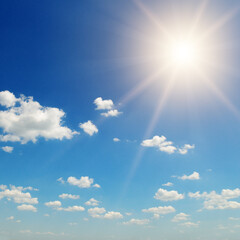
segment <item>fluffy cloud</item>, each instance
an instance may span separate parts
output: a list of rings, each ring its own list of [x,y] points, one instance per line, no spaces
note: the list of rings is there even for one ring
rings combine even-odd
[[[218,194],[214,191],[210,192],[211,193],[203,192],[201,195],[200,192],[191,193],[191,192],[188,194],[190,198],[200,199],[204,199],[204,209],[210,210],[219,209],[221,210],[226,209],[239,209],[240,207],[240,202],[234,201],[229,201],[230,199],[239,198],[240,196],[240,189],[238,188],[237,188],[233,190],[227,189],[223,189],[220,194]]]
[[[37,212],[37,208],[32,205],[27,204],[23,204],[17,207],[17,209],[21,211],[30,211]]]
[[[79,187],[80,188],[88,188],[93,187],[100,188],[100,185],[98,184],[94,184],[93,186],[94,179],[92,178],[87,177],[89,176],[83,176],[79,179],[78,179],[74,177],[70,176],[71,177],[68,177],[67,181],[70,185],[74,185]]]
[[[175,212],[176,211],[174,207],[170,206],[160,206],[158,207],[154,207],[147,209],[143,209],[142,212],[149,213],[151,213],[159,215],[163,215]]]
[[[123,222],[124,225],[129,225],[133,224],[138,225],[145,225],[149,224],[150,220],[149,222],[149,219],[136,219],[132,218],[132,219],[126,222]]]
[[[194,148],[194,145],[185,144],[183,148],[179,148],[175,146],[174,146],[172,141],[167,141],[166,137],[164,136],[155,136],[151,139],[147,139],[142,141],[141,145],[145,147],[155,147],[159,149],[160,151],[165,152],[171,154],[176,152],[177,151],[182,154],[186,154],[190,148],[191,149]]]
[[[32,198],[30,193],[28,192],[24,192],[24,191],[33,189],[30,187],[24,188],[20,186],[18,187],[12,185],[11,184],[9,189],[4,185],[0,185],[3,186],[2,189],[4,191],[0,191],[0,200],[4,198],[7,198],[8,200],[12,200],[16,203],[23,203],[34,204],[38,204],[38,199],[36,198]],[[30,188],[32,189],[29,189]]]
[[[78,126],[80,126],[80,128],[82,128],[84,132],[91,136],[95,133],[98,133],[98,130],[96,126],[89,120],[90,121],[84,122],[86,123],[82,123]]]
[[[114,106],[113,101],[111,99],[105,100],[104,100],[100,97],[96,98],[94,101],[95,106],[96,104],[96,110],[109,110],[113,108]]]
[[[14,106],[18,99],[16,98],[15,98],[14,94],[6,90],[7,91],[4,91],[0,92],[0,105],[7,107],[7,108],[10,107]]]
[[[13,147],[9,146],[5,146],[1,148],[3,149],[2,150],[8,153],[12,153],[13,149]]]
[[[123,113],[121,112],[120,112],[116,109],[112,110],[109,110],[109,111],[105,113],[101,113],[102,116],[109,117],[116,117],[120,115],[121,114]]]
[[[118,138],[113,138],[114,143],[115,142],[119,142],[121,140]]]
[[[182,194],[180,194],[176,191],[168,191],[164,189],[160,188],[159,188],[154,197],[155,199],[163,201],[173,201],[177,200],[184,199],[184,195]]]
[[[62,119],[64,118],[65,114],[61,109],[49,107],[44,107],[40,105],[37,101],[34,101],[32,97],[26,97],[22,94],[18,99],[11,93],[5,91],[0,93],[0,104],[3,106],[8,107],[6,110],[0,111],[0,126],[5,134],[0,136],[0,141],[18,141],[22,143],[26,143],[30,141],[36,142],[39,137],[45,138],[46,140],[51,139],[56,139],[61,140],[64,138],[71,139],[76,132],[63,125]]]
[[[106,212],[105,208],[104,208],[94,207],[96,208],[92,208],[88,209],[88,212],[90,216],[94,218],[111,219],[118,219],[123,218],[123,216],[120,212],[116,212],[112,211]]]
[[[174,183],[168,182],[164,184],[161,185],[164,186],[169,186],[169,187],[174,185],[172,184]]]
[[[70,206],[65,208],[59,207],[56,209],[59,211],[63,211],[72,212],[79,211],[83,211],[86,209],[84,207],[80,206]]]
[[[98,206],[99,205],[99,201],[93,198],[92,198],[86,202],[85,203],[86,205],[91,206]]]
[[[79,195],[75,195],[63,193],[64,194],[59,195],[60,198],[65,199],[75,199],[73,200],[78,199],[81,197]]]
[[[200,177],[199,173],[194,171],[191,175],[184,175],[180,177],[178,177],[179,179],[184,180],[199,180],[200,178]]]
[[[45,205],[49,207],[55,207],[53,208],[58,207],[62,205],[60,201],[49,201],[51,202],[46,202]]]
[[[180,213],[176,215],[172,220],[172,222],[187,221],[189,217],[190,216],[184,213]]]

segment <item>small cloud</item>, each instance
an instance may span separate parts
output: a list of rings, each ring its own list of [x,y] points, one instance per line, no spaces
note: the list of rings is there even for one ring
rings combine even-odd
[[[176,215],[175,216],[172,220],[172,222],[174,222],[187,221],[189,217],[190,216],[184,213],[180,213]]]
[[[6,218],[6,220],[11,221],[9,220],[14,220],[14,216],[9,216],[11,217]]]
[[[155,199],[163,201],[174,201],[184,199],[184,194],[181,194],[176,191],[168,191],[164,189],[160,188],[159,188],[154,197]]]
[[[195,145],[185,144],[183,147],[178,149],[180,154],[185,154],[189,151],[188,150],[196,148],[195,147]]]
[[[44,214],[45,217],[50,217],[50,215],[48,214]]]
[[[63,193],[64,194],[59,195],[60,198],[65,199],[74,199],[75,200],[80,198],[80,196],[79,195],[75,195]]]
[[[87,177],[89,176],[83,176],[79,179],[75,178],[77,177],[70,176],[69,178],[68,176],[67,182],[71,185],[78,186],[80,188],[88,188],[93,187],[100,188],[100,185],[98,184],[94,184],[93,186],[94,179],[92,178]]]
[[[193,222],[186,222],[181,224],[182,226],[191,227],[198,227],[200,222],[195,223]]]
[[[86,202],[85,201],[85,205],[92,206],[98,206],[99,205],[99,201],[93,198],[92,198]]]
[[[94,102],[94,103],[97,107],[96,106],[96,110],[108,110],[112,109],[114,105],[112,100],[110,99],[104,100],[100,97],[99,97],[95,99]]]
[[[120,140],[121,139],[114,137],[116,138],[113,138],[114,143],[115,142],[119,142]]]
[[[169,186],[167,187],[173,186],[173,183],[169,182],[166,183],[161,185],[164,186]]]
[[[62,184],[66,183],[65,182],[62,177],[61,177],[56,180]]]
[[[185,180],[199,180],[200,178],[200,177],[199,173],[194,171],[191,175],[184,175],[180,177],[178,177],[178,179]]]
[[[127,212],[125,213],[127,216],[131,216],[133,214],[131,212]]]
[[[30,211],[37,212],[37,208],[32,205],[23,204],[17,207],[17,209],[21,211]]]
[[[131,225],[133,224],[138,225],[145,225],[149,224],[150,220],[148,219],[136,219],[132,218],[132,219],[126,222],[123,222],[124,225]]]
[[[86,209],[84,207],[80,206],[71,206],[64,208],[60,207],[56,209],[59,211],[63,211],[72,212],[79,211],[83,211]]]
[[[12,152],[14,148],[10,146],[6,146],[2,147],[2,150],[8,153],[12,153]]]
[[[116,117],[120,115],[121,114],[123,113],[121,112],[120,112],[116,109],[112,110],[109,110],[109,111],[105,113],[101,113],[102,116],[109,117]]]
[[[90,120],[84,123],[80,123],[79,126],[79,127],[83,129],[84,132],[91,136],[96,133],[98,133],[98,129],[97,129],[96,125],[94,125]]]
[[[51,202],[47,202],[46,201],[45,206],[50,207],[58,207],[62,205],[60,201],[49,201]]]

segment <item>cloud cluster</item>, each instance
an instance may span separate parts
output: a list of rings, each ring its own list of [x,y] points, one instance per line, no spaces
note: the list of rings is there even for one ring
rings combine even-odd
[[[68,176],[67,182],[71,185],[78,186],[80,188],[89,188],[91,187],[100,188],[100,185],[98,184],[92,184],[94,183],[94,179],[92,178],[87,177],[89,176],[83,176],[79,179],[75,178],[77,177],[70,176],[69,178]]]
[[[52,139],[56,139],[61,140],[64,138],[71,139],[76,132],[65,126],[63,126],[63,118],[65,117],[65,113],[61,109],[50,107],[45,107],[41,106],[39,102],[34,101],[32,97],[26,97],[22,94],[19,99],[15,97],[14,94],[7,91],[0,92],[0,104],[7,109],[0,111],[0,127],[4,133],[0,137],[0,141],[6,142],[8,141],[26,143],[30,141],[35,142],[41,137],[47,140]]]
[[[88,209],[88,212],[90,216],[94,218],[111,219],[119,219],[123,218],[123,215],[119,212],[110,211],[106,212],[105,208],[101,207],[103,208],[96,207],[94,208],[92,208]]]
[[[187,153],[189,149],[193,149],[196,146],[192,145],[186,144],[181,148],[176,147],[178,146],[174,146],[172,141],[167,141],[166,137],[164,136],[159,136],[155,135],[152,139],[147,139],[142,141],[141,145],[144,147],[155,147],[159,149],[160,151],[165,152],[169,154],[171,154],[177,152],[181,154],[185,154]]]
[[[189,197],[197,199],[204,199],[204,209],[210,210],[219,209],[223,210],[224,209],[239,209],[240,207],[240,202],[234,201],[228,201],[231,199],[239,198],[240,196],[240,189],[238,188],[237,188],[233,190],[227,189],[223,189],[220,194],[218,194],[214,191],[213,191],[209,193],[205,192],[201,193],[199,192],[191,193],[190,191],[189,195],[188,193]]]
[[[101,113],[102,116],[109,117],[116,117],[122,113],[123,112],[120,112],[116,109],[114,109],[114,104],[112,100],[110,99],[104,100],[100,97],[99,97],[94,100],[94,104],[96,105],[96,110],[109,110],[106,112]]]
[[[98,206],[99,205],[99,201],[93,198],[92,198],[86,202],[85,201],[85,205],[92,206]]]
[[[177,192],[178,191],[171,190],[173,191],[168,191],[164,189],[160,188],[159,188],[157,192],[155,194],[154,198],[158,200],[165,201],[174,201],[184,199],[184,195]]]

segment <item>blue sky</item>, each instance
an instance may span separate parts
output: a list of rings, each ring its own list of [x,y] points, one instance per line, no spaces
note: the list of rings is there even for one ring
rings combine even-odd
[[[238,240],[240,235],[239,136],[240,132],[239,61],[239,28],[240,14],[238,1],[136,1],[0,1],[1,30],[0,49],[0,163],[0,240],[82,239],[173,240],[196,240],[201,239]]]

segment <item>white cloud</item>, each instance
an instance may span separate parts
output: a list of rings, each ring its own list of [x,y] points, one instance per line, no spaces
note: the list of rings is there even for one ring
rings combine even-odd
[[[105,113],[101,113],[102,116],[109,117],[116,117],[120,115],[121,114],[123,113],[121,112],[120,112],[116,109],[112,110],[109,110],[109,111]]]
[[[10,92],[6,90],[7,91],[4,91],[0,92],[0,105],[7,107],[11,107],[15,105],[15,104],[18,100],[19,99],[15,98],[14,94],[13,94]]]
[[[79,187],[80,188],[86,188],[95,187],[99,188],[101,186],[97,184],[93,185],[92,185],[94,181],[94,179],[92,178],[87,177],[89,176],[83,176],[79,179],[76,178],[72,176],[68,177],[67,181],[70,185],[74,185]]]
[[[10,146],[6,146],[2,147],[2,150],[8,153],[12,153],[12,152],[14,148]]]
[[[114,143],[115,142],[119,142],[120,140],[121,139],[114,137],[116,138],[113,138]]]
[[[170,206],[160,206],[158,207],[154,207],[147,209],[143,209],[142,212],[149,213],[157,214],[159,215],[163,215],[175,212],[176,211],[174,207]]]
[[[97,106],[96,110],[109,110],[113,108],[114,106],[113,101],[111,99],[105,100],[104,100],[100,97],[99,97],[94,100],[94,104]]]
[[[116,212],[112,211],[106,212],[105,208],[104,208],[94,207],[96,208],[92,208],[88,209],[88,212],[90,216],[94,218],[111,219],[118,219],[123,218],[123,216],[120,212]]]
[[[172,184],[174,183],[168,182],[164,184],[161,185],[164,186],[169,186],[169,187],[174,185]]]
[[[75,200],[80,198],[80,196],[79,195],[75,195],[63,193],[64,194],[59,195],[60,198],[65,199],[74,199]]]
[[[1,141],[19,141],[22,143],[26,143],[30,141],[36,142],[39,137],[45,138],[46,140],[51,139],[56,139],[61,140],[64,138],[71,139],[76,132],[63,125],[62,119],[64,118],[65,114],[61,109],[49,107],[44,107],[40,105],[37,101],[34,101],[32,97],[26,97],[22,94],[19,99],[16,100],[19,105],[14,105],[14,101],[10,104],[11,100],[8,104],[9,108],[0,112],[0,127],[3,131],[5,135],[1,135],[0,138]],[[0,92],[1,95],[4,92]],[[5,106],[7,104],[5,101]]]
[[[8,187],[5,185],[1,184],[0,186],[0,190],[4,190]]]
[[[187,221],[189,217],[190,216],[184,213],[180,213],[176,215],[175,215],[173,219],[172,218],[172,222]]]
[[[97,188],[101,188],[102,187],[98,184],[94,184],[93,187]]]
[[[159,188],[154,197],[155,199],[163,201],[173,201],[177,200],[184,199],[184,195],[182,194],[180,194],[176,191],[168,191],[164,189],[160,188]]]
[[[165,152],[170,154],[175,153],[178,149],[178,152],[182,154],[186,154],[188,150],[194,148],[194,145],[185,144],[184,147],[180,148],[174,146],[172,141],[167,141],[166,137],[162,135],[163,136],[159,136],[155,135],[152,139],[147,139],[142,141],[141,145],[144,147],[155,147],[159,149],[160,151]]]
[[[17,206],[17,208],[18,210],[23,211],[30,211],[37,212],[37,208],[32,205],[23,204],[19,206]]]
[[[72,212],[79,211],[83,211],[86,209],[84,207],[80,206],[70,206],[65,208],[59,207],[56,209],[59,211],[63,211]]]
[[[38,199],[36,198],[32,198],[30,193],[28,192],[22,192],[30,189],[28,188],[30,187],[24,188],[20,186],[18,187],[11,185],[10,184],[10,189],[8,189],[3,185],[1,186],[4,186],[2,190],[4,191],[0,191],[0,199],[5,198],[9,199],[7,200],[12,200],[16,203],[21,203],[36,204],[38,203]]]
[[[46,202],[45,205],[49,207],[55,207],[53,208],[58,207],[62,205],[60,201],[49,201],[51,202]]]
[[[83,129],[84,132],[91,136],[96,133],[98,133],[98,129],[97,129],[96,125],[94,125],[90,120],[84,123],[80,123],[79,126],[79,127]]]
[[[106,213],[103,217],[103,218],[108,219],[119,219],[123,218],[123,215],[119,212],[110,211]]]
[[[91,217],[96,218],[100,218],[102,213],[103,214],[106,212],[105,208],[94,207],[96,208],[92,208],[88,209],[88,212]]]
[[[11,216],[7,218],[8,222],[10,220],[14,220],[14,216]]]
[[[180,154],[185,154],[189,151],[188,150],[196,148],[195,147],[195,145],[185,144],[183,147],[178,149]]]
[[[194,171],[191,175],[184,175],[180,177],[178,177],[178,179],[185,180],[199,180],[200,178],[200,177],[199,173]]]
[[[203,192],[202,194],[199,192],[191,193],[191,192],[188,194],[190,198],[200,199],[204,199],[204,209],[210,210],[219,209],[221,210],[226,209],[239,209],[240,207],[240,202],[234,201],[229,201],[230,199],[239,198],[240,196],[240,189],[238,188],[237,188],[233,190],[227,189],[223,189],[220,194],[218,194],[214,191],[210,192],[211,193]]]
[[[86,202],[85,203],[86,205],[91,206],[98,206],[99,205],[99,201],[93,198],[92,198]]]
[[[132,218],[132,219],[126,222],[123,222],[124,225],[129,225],[133,224],[140,225],[145,225],[149,224],[150,220],[149,222],[149,219],[136,219]]]
[[[65,182],[62,177],[61,177],[56,180],[62,184],[66,183]]]
[[[182,226],[191,227],[198,227],[199,226],[199,222],[196,223],[192,222],[186,222],[181,224]]]

